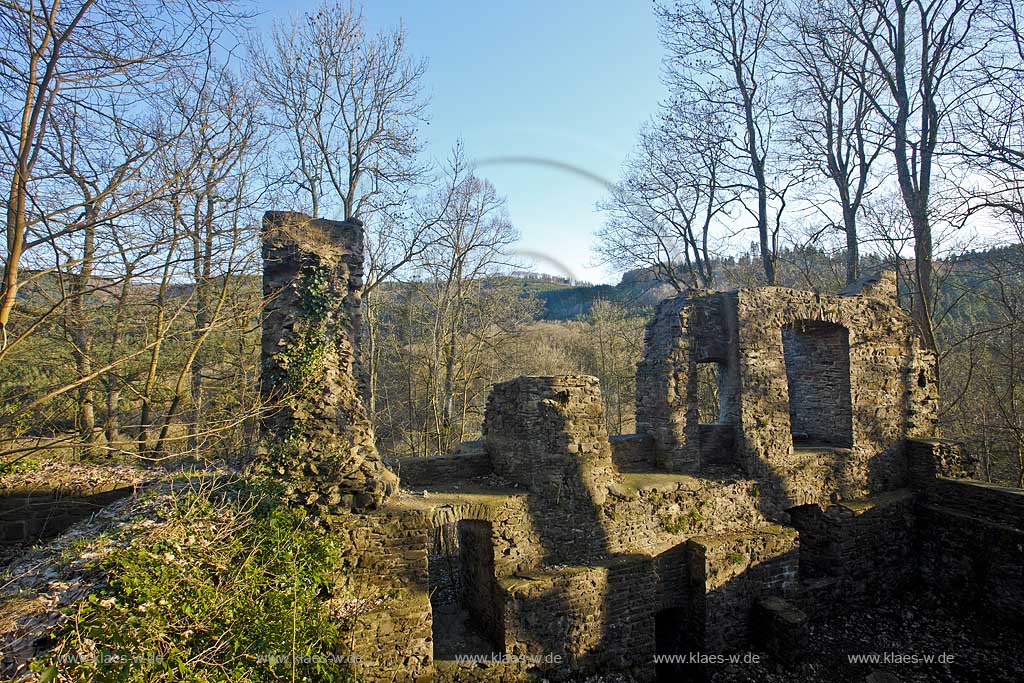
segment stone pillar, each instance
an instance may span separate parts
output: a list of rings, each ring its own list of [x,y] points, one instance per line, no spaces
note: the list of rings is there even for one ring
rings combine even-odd
[[[378,507],[398,486],[398,478],[385,467],[375,447],[374,435],[354,377],[355,345],[361,323],[360,294],[362,283],[363,230],[360,221],[328,221],[290,212],[266,212],[263,221],[263,288],[264,300],[261,358],[261,393],[267,409],[263,423],[266,461],[271,471],[285,482],[285,498],[321,514]]]
[[[590,376],[565,375],[549,377],[522,377],[495,385],[489,397],[484,422],[484,445],[496,472],[503,477],[524,485],[536,494],[558,494],[603,505],[614,476],[610,445],[605,424],[603,403],[598,380]]]

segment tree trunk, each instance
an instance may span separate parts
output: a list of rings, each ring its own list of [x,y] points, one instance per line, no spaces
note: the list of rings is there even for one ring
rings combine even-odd
[[[844,228],[846,239],[846,284],[852,284],[859,278],[859,249],[856,220],[856,210],[848,206],[843,210]]]

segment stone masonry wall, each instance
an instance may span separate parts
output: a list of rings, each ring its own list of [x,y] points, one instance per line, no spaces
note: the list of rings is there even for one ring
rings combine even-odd
[[[523,377],[494,386],[488,401],[483,428],[485,448],[498,475],[527,487],[531,494],[531,510],[547,560],[551,562],[574,561],[601,555],[607,548],[596,509],[604,503],[615,478],[598,382],[594,377],[565,375],[554,377]]]
[[[661,470],[692,473],[699,471],[701,465],[702,437],[698,404],[698,364],[714,362],[719,365],[720,422],[724,425],[739,424],[740,406],[737,400],[738,382],[735,346],[735,296],[728,294],[710,294],[696,290],[660,303],[645,329],[644,353],[637,369],[636,401],[637,431],[653,438],[656,462]]]
[[[637,368],[636,383],[636,420],[638,433],[649,435],[653,439],[655,459],[661,469],[672,471],[693,471],[699,466],[698,462],[685,459],[682,453],[685,442],[689,361],[689,340],[686,332],[689,313],[688,300],[681,296],[662,301],[656,308],[654,315],[645,327],[643,356]]]
[[[899,487],[906,478],[900,445],[907,432],[907,406],[918,382],[909,376],[916,344],[909,319],[893,302],[869,296],[830,296],[778,288],[740,291],[738,307],[740,363],[743,388],[740,396],[743,426],[738,444],[748,472],[776,478],[783,504],[795,505],[826,500],[835,491],[847,498],[860,498],[872,492]],[[831,323],[847,329],[849,336],[850,402],[852,410],[852,450],[833,462],[822,462],[819,472],[801,481],[793,472],[807,463],[794,457],[788,388],[781,329],[802,321]],[[830,469],[836,473],[828,480],[823,471]]]
[[[58,535],[74,524],[89,517],[104,507],[135,492],[135,486],[121,486],[111,483],[87,488],[46,490],[4,491],[0,497],[0,546],[26,544],[34,544],[44,539]]]
[[[330,530],[341,536],[347,549],[342,557],[336,599],[357,612],[345,641],[338,644],[339,653],[354,658],[353,668],[359,680],[370,682],[396,682],[416,680],[431,666],[433,652],[430,615],[428,553],[430,538],[430,519],[420,511],[390,509],[369,514],[349,514],[326,517]]]
[[[637,370],[637,430],[652,437],[659,468],[697,473],[710,463],[739,463],[748,476],[761,480],[776,513],[794,505],[828,501],[833,494],[851,500],[903,486],[907,480],[903,448],[904,439],[935,437],[937,428],[937,393],[932,356],[920,349],[909,316],[896,304],[894,273],[885,273],[869,278],[840,296],[772,287],[724,293],[691,292],[661,303],[646,330],[644,356]],[[711,361],[721,364],[722,425],[734,427],[727,435],[700,425],[695,396],[696,365]],[[702,442],[713,438],[717,443],[705,448]],[[722,453],[731,442],[734,453]],[[822,448],[807,450],[816,441]]]
[[[653,595],[654,587],[649,558],[626,556],[599,564],[555,569],[531,574],[526,577],[511,577],[502,581],[507,595],[506,629],[506,653],[519,656],[538,656],[557,655],[559,664],[540,662],[537,668],[543,671],[590,673],[632,668],[649,669],[654,651]]]
[[[947,478],[972,474],[977,464],[965,456],[952,442],[937,440],[913,440],[908,445],[912,482],[920,495],[916,509],[917,558],[921,580],[927,588],[968,609],[980,609],[1024,625],[1024,514],[1024,490],[998,486],[973,480]]]
[[[769,525],[753,531],[692,538],[686,542],[686,551],[691,596],[689,632],[693,651],[720,653],[741,648],[751,641],[750,618],[756,598],[768,595],[791,596],[798,590],[798,548],[797,533],[792,529]]]
[[[912,584],[915,577],[914,496],[910,490],[899,490],[860,501],[826,506],[811,504],[790,509],[792,525],[800,532],[800,571],[802,580],[815,583],[815,589],[803,596],[802,605],[811,614],[830,609],[839,604],[872,605],[891,599]]]
[[[264,217],[263,252],[263,291],[266,302],[263,313],[261,393],[269,408],[264,421],[267,448],[265,460],[271,471],[285,482],[285,498],[323,514],[379,506],[397,486],[397,477],[384,466],[376,449],[372,427],[360,398],[354,373],[355,343],[360,324],[360,293],[362,285],[363,230],[359,221],[327,221],[289,212],[268,212]]]

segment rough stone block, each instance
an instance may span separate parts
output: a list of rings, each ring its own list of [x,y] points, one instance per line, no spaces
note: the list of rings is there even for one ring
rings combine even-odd
[[[761,646],[770,654],[788,664],[796,663],[806,653],[808,616],[789,601],[777,596],[762,596],[755,601],[753,609],[752,626],[755,643]]]

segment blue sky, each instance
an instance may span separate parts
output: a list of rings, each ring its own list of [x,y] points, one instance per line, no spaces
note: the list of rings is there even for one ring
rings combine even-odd
[[[659,80],[661,53],[651,1],[638,0],[477,2],[378,0],[365,3],[364,14],[372,27],[391,27],[404,20],[410,53],[428,59],[425,87],[431,97],[430,124],[423,130],[430,154],[442,159],[461,135],[469,155],[481,162],[478,173],[490,179],[507,198],[511,219],[521,233],[521,250],[545,254],[565,264],[575,277],[596,282],[617,282],[618,275],[593,266],[593,233],[603,220],[593,207],[606,193],[597,180],[559,167],[565,164],[613,182],[642,122],[652,116],[664,92]],[[292,3],[276,2],[264,5],[261,23],[314,8],[316,1]],[[551,165],[506,160],[523,157],[551,161]],[[557,273],[554,265],[537,262],[536,270]]]

